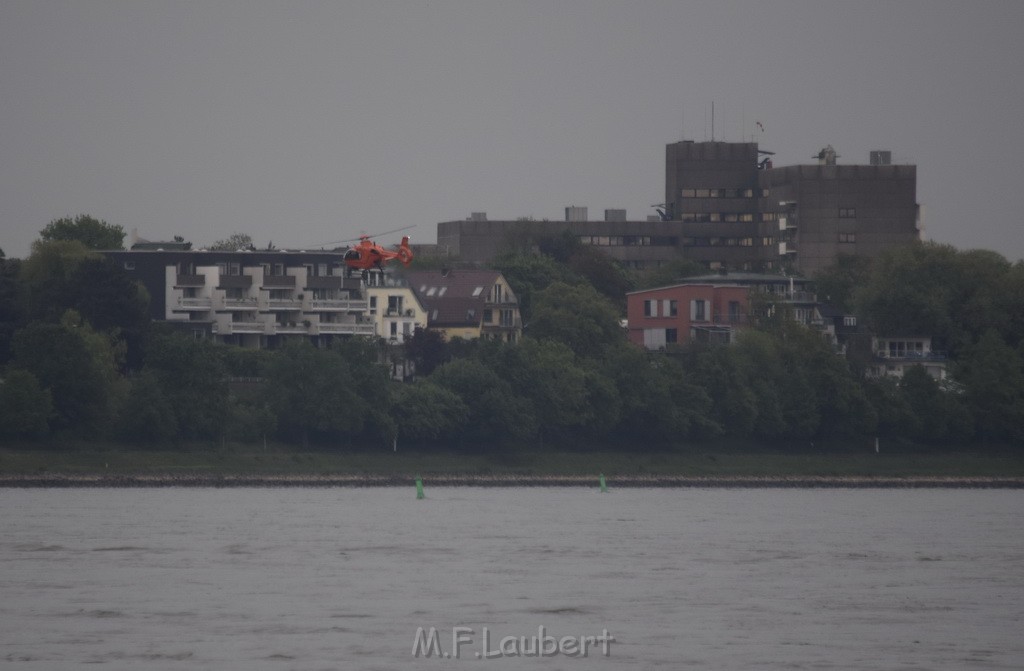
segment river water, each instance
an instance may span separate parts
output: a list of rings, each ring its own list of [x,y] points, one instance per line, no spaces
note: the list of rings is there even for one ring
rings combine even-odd
[[[476,669],[1020,669],[1024,665],[1024,493],[1018,490],[696,489],[430,488],[420,501],[412,488],[262,489],[0,489],[0,667],[16,669],[72,669],[86,662],[113,669]]]

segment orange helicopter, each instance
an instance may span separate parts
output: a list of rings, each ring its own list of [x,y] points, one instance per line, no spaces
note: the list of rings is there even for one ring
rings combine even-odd
[[[358,244],[351,247],[344,253],[343,259],[348,269],[353,270],[368,271],[375,268],[383,272],[385,264],[394,259],[398,259],[403,265],[408,266],[413,259],[413,253],[409,245],[409,237],[404,235],[397,249],[391,250],[377,244],[365,234],[358,237]],[[384,233],[380,235],[413,228],[410,226]]]

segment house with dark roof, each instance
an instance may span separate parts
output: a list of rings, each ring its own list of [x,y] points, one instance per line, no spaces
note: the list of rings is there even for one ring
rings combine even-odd
[[[409,285],[427,311],[428,327],[442,333],[446,339],[459,338],[467,339],[484,338],[497,339],[509,342],[518,342],[522,334],[522,323],[518,300],[507,281],[500,272],[492,270],[460,269],[442,269],[444,270],[412,272],[405,274]]]

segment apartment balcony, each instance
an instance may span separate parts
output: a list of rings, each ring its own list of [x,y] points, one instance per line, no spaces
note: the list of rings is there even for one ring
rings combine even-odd
[[[782,216],[778,218],[779,228],[780,231],[793,231],[797,229],[797,226],[795,218],[786,216]]]
[[[312,276],[306,278],[306,289],[341,289],[345,283],[342,276],[335,275],[333,276]]]
[[[212,332],[219,335],[244,334],[263,334],[266,330],[266,323],[258,321],[233,321],[219,324],[215,322],[212,326]]]
[[[797,303],[817,303],[817,297],[815,293],[803,291],[792,291],[794,292],[789,292],[783,297],[787,301]]]
[[[245,297],[247,298],[236,299],[223,298],[215,309],[230,311],[253,311],[258,309],[259,303],[258,299],[253,297]]]
[[[778,243],[779,247],[779,255],[785,256],[783,255],[796,254],[797,252],[797,248],[795,243],[791,241],[788,242],[782,242]]]
[[[286,276],[265,276],[262,283],[263,287],[270,288],[294,288],[296,285],[296,280],[295,276],[288,275]]]
[[[309,301],[309,306],[307,311],[316,312],[366,312],[369,307],[368,300],[337,299],[314,299]]]
[[[270,311],[295,311],[303,309],[303,301],[300,299],[267,299],[267,309]]]
[[[276,334],[307,334],[311,328],[302,322],[295,322],[287,323],[275,322],[271,328],[271,335]]]
[[[485,332],[489,331],[517,329],[522,329],[522,319],[517,317],[511,320],[500,321],[496,322],[486,322],[482,323],[482,328]]]
[[[945,361],[947,357],[946,353],[941,351],[925,351],[921,352],[915,351],[904,351],[878,350],[874,353],[877,358],[895,361],[923,362],[928,361]]]
[[[713,314],[710,318],[706,316],[691,318],[690,323],[695,326],[700,325],[744,325],[748,323],[750,317],[745,313],[738,313],[734,314]],[[672,317],[673,321],[680,317]]]
[[[197,311],[204,312],[212,309],[212,299],[208,297],[201,297],[199,298],[182,298],[177,301],[174,311],[187,311],[185,312]]]
[[[249,289],[252,285],[252,277],[249,275],[220,275],[218,281],[218,289]]]
[[[192,287],[201,287],[205,286],[205,276],[199,275],[177,274],[175,288]]]
[[[366,323],[342,322],[337,323],[333,322],[321,322],[313,324],[315,333],[324,334],[335,334],[354,335],[371,336],[375,335],[375,325],[371,322]]]

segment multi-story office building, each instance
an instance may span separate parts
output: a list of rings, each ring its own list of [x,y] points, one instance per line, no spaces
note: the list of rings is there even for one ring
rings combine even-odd
[[[920,238],[919,208],[916,202],[916,166],[891,164],[890,152],[871,151],[871,165],[837,165],[835,151],[829,147],[818,153],[818,164],[774,167],[770,153],[759,149],[757,143],[701,142],[683,141],[666,146],[665,203],[657,220],[627,220],[624,210],[606,210],[604,221],[587,221],[585,207],[566,207],[566,221],[505,220],[489,221],[484,213],[475,213],[469,220],[438,223],[438,252],[476,263],[488,261],[515,240],[568,231],[586,244],[598,246],[614,259],[631,268],[647,268],[682,258],[697,260],[713,270],[750,271],[796,271],[809,276],[832,263],[840,253],[874,256],[893,247],[912,243]]]
[[[666,147],[666,217],[681,222],[686,256],[704,262],[711,268],[752,269],[792,269],[809,276],[833,263],[839,253],[875,256],[894,247],[920,240],[919,208],[916,202],[916,165],[891,165],[891,152],[871,151],[869,165],[838,165],[836,152],[830,145],[817,153],[818,164],[774,167],[767,152],[760,151],[756,143],[680,142]]]
[[[769,159],[759,160],[761,153],[756,143],[700,142],[685,141],[667,145],[665,183],[666,187],[665,218],[680,222],[680,244],[686,257],[701,262],[711,269],[756,270],[776,270],[780,264],[779,245],[778,206],[768,189],[761,185],[760,173],[770,165]]]

